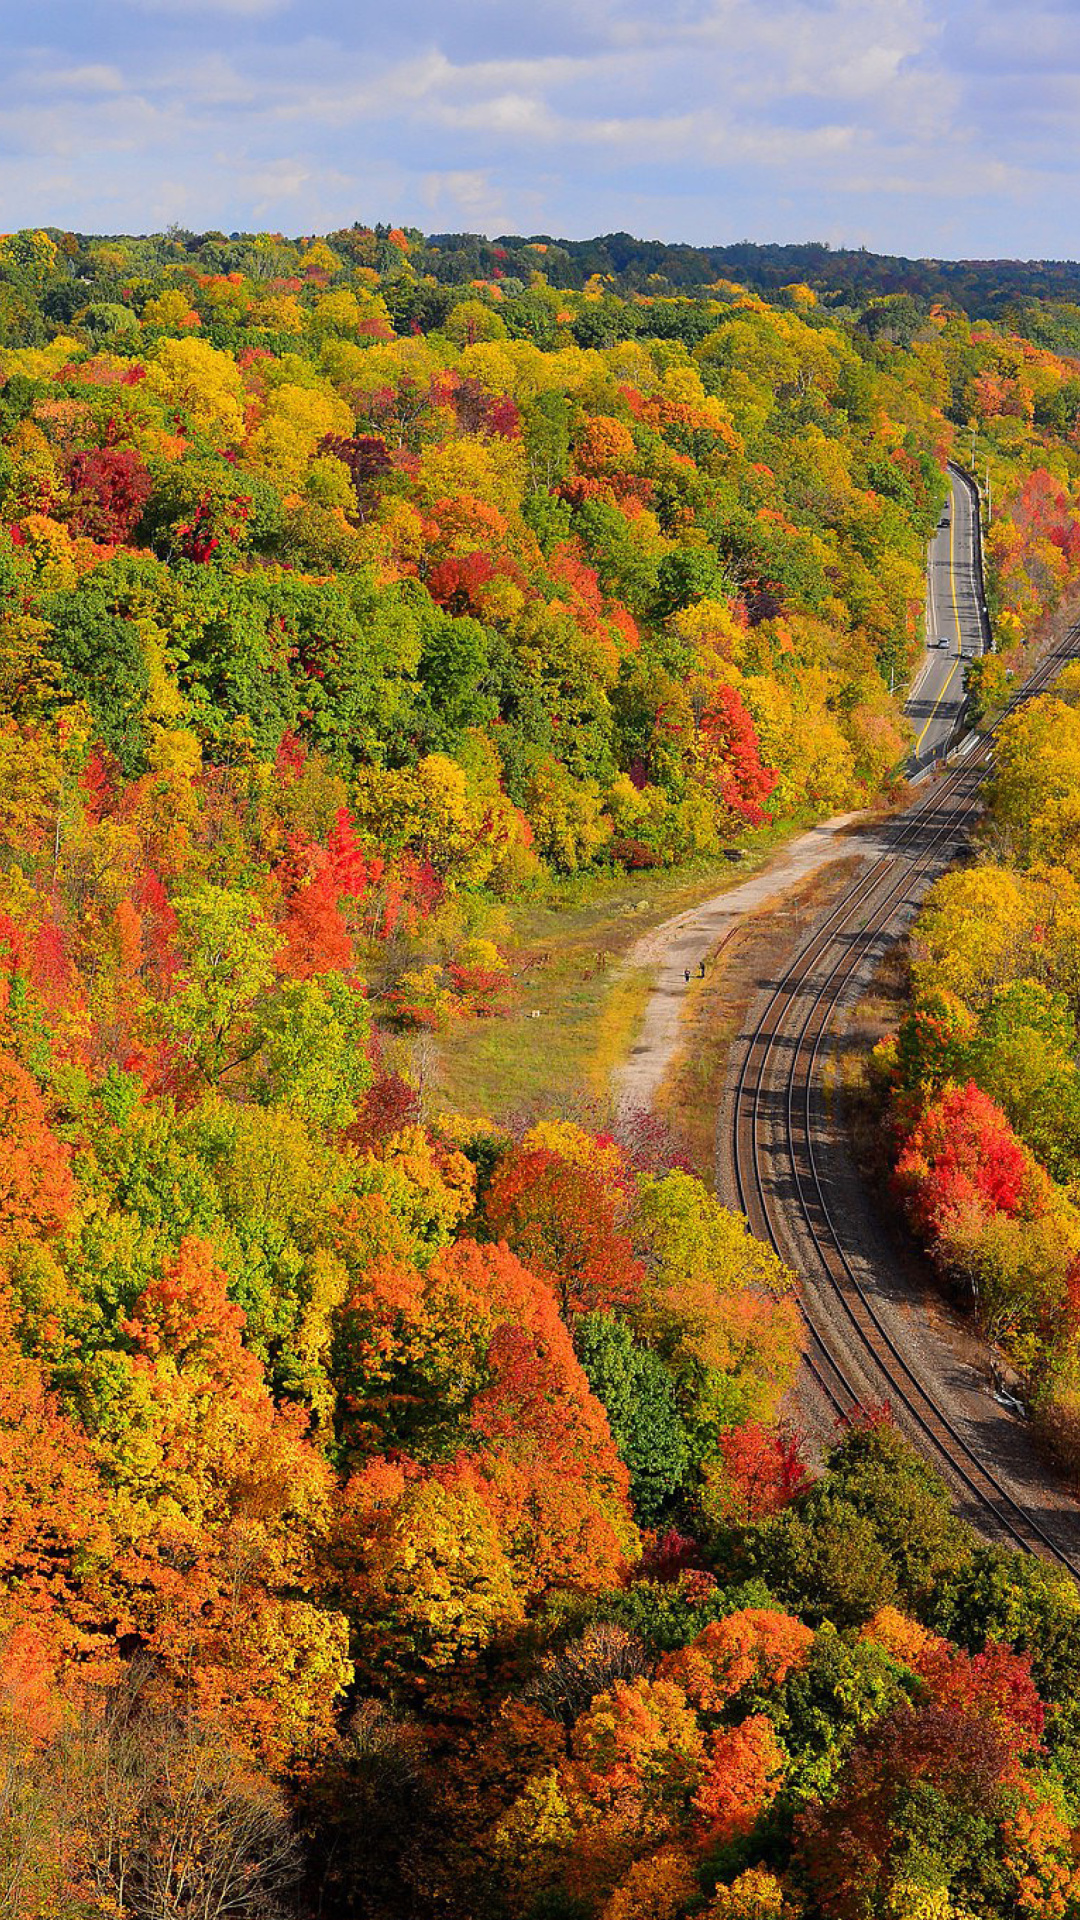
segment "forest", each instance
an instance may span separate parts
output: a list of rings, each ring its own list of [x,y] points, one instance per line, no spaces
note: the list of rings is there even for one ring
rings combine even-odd
[[[924,312],[935,302],[959,309],[973,318],[1014,319],[1016,309],[1048,302],[1075,303],[1080,292],[1080,265],[1073,261],[952,260],[911,259],[819,243],[788,245],[742,243],[702,248],[638,240],[625,232],[583,241],[556,240],[549,235],[486,237],[473,234],[432,235],[423,264],[440,279],[458,283],[510,261],[517,272],[530,267],[528,252],[539,242],[547,248],[546,275],[557,286],[582,288],[591,275],[607,276],[620,294],[657,292],[707,294],[719,278],[730,278],[760,294],[773,296],[794,282],[809,284],[828,306],[853,308],[856,315],[881,296],[907,296],[922,303]]]
[[[954,456],[991,483],[990,599],[1001,646],[972,682],[987,712],[1080,572],[1080,363],[1067,301],[996,323],[880,286],[849,312],[796,279],[772,292],[720,277],[696,294],[619,288],[600,266],[571,285],[543,241],[490,250],[487,272],[443,272],[449,248],[400,228],[353,228],[322,237],[17,233],[0,240],[0,1828],[0,1906],[18,1920],[196,1920],[196,1916],[368,1920],[945,1920],[1080,1913],[1080,1598],[1067,1576],[980,1542],[880,1409],[864,1409],[815,1468],[789,1414],[804,1339],[795,1278],[683,1162],[651,1116],[437,1111],[394,1047],[400,1035],[503,1016],[515,990],[502,932],[507,907],[657,868],[707,872],[767,821],[796,823],[895,793],[911,740],[902,705],[923,644],[924,556]],[[1076,671],[1004,728],[982,861],[942,882],[919,924],[912,1016],[875,1063],[902,1197],[948,1278],[973,1289],[985,1327],[1036,1384],[1060,1447],[1080,1406],[1080,1228],[1074,1227],[1080,686]]]

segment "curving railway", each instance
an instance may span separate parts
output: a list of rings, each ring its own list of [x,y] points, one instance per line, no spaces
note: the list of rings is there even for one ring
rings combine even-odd
[[[960,759],[889,826],[884,851],[859,874],[759,1000],[736,1051],[729,1115],[721,1128],[720,1172],[752,1227],[800,1274],[809,1341],[806,1363],[814,1388],[833,1415],[842,1417],[856,1405],[888,1402],[898,1423],[948,1480],[961,1510],[986,1534],[1060,1562],[1080,1578],[1080,1508],[1044,1483],[1022,1428],[973,1377],[968,1380],[895,1282],[895,1259],[878,1234],[833,1132],[823,1071],[841,1011],[870,980],[884,951],[903,933],[927,887],[962,853],[980,807],[979,790],[993,757],[993,736],[970,739]],[[1043,690],[1080,644],[1080,628],[1038,667],[1012,705]]]

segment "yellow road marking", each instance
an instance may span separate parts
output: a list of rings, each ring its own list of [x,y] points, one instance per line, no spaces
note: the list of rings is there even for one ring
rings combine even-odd
[[[958,655],[955,660],[949,675],[941,690],[928,718],[915,743],[914,751],[916,755],[926,734],[935,717],[939,706],[944,698],[961,662],[962,656]]]

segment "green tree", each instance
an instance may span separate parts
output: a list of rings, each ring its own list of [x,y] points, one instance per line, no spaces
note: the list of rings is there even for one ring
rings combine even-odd
[[[612,1313],[595,1312],[581,1316],[574,1326],[575,1348],[591,1387],[606,1410],[613,1436],[629,1472],[634,1509],[641,1523],[653,1526],[683,1484],[690,1461],[686,1433],[677,1408],[674,1384],[660,1359],[636,1342],[630,1329]]]
[[[181,1044],[207,1080],[213,1083],[257,1052],[260,1037],[255,1018],[256,1008],[274,978],[273,959],[279,939],[255,900],[246,892],[208,885],[176,901],[175,908],[184,961],[179,983],[161,1015],[166,1034]]]
[[[858,1625],[883,1605],[895,1603],[917,1612],[928,1607],[941,1583],[963,1566],[972,1553],[970,1532],[953,1515],[948,1488],[887,1421],[853,1427],[830,1455],[828,1472],[802,1502],[761,1525],[750,1544],[751,1562],[782,1599],[816,1619],[829,1618],[841,1625]]]
[[[47,629],[45,652],[62,667],[62,690],[69,700],[86,702],[101,738],[129,775],[142,771],[146,746],[146,703],[150,682],[149,668],[138,623],[115,604],[105,585],[90,579],[76,591],[46,595],[40,604]]]
[[[372,1020],[360,983],[348,981],[339,974],[327,973],[317,979],[285,982],[262,1025],[258,1085],[262,1099],[299,1111],[317,1126],[341,1130],[353,1123],[358,1103],[374,1078],[367,1050]]]

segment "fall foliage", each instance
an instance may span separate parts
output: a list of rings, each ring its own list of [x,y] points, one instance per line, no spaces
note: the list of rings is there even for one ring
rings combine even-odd
[[[1080,1632],[1073,1589],[977,1543],[887,1422],[853,1425],[817,1472],[782,1416],[805,1340],[791,1272],[642,1126],[540,1112],[441,1112],[424,1065],[454,1022],[512,1044],[524,966],[511,929],[664,866],[709,869],[764,828],[877,797],[906,758],[903,692],[922,650],[923,550],[972,419],[995,475],[990,595],[1009,662],[1080,568],[1075,320],[1059,304],[1006,325],[854,281],[847,306],[791,266],[769,300],[714,271],[693,290],[559,245],[357,226],[322,237],[17,233],[0,238],[0,1902],[18,1920],[277,1920],[687,1920],[1065,1918],[1078,1896]],[[1080,1401],[1077,1024],[1080,1019],[1080,682],[1070,674],[1004,728],[992,802],[1000,852],[938,887],[918,927],[912,1017],[879,1058],[896,1191],[937,1262],[1065,1421]]]

